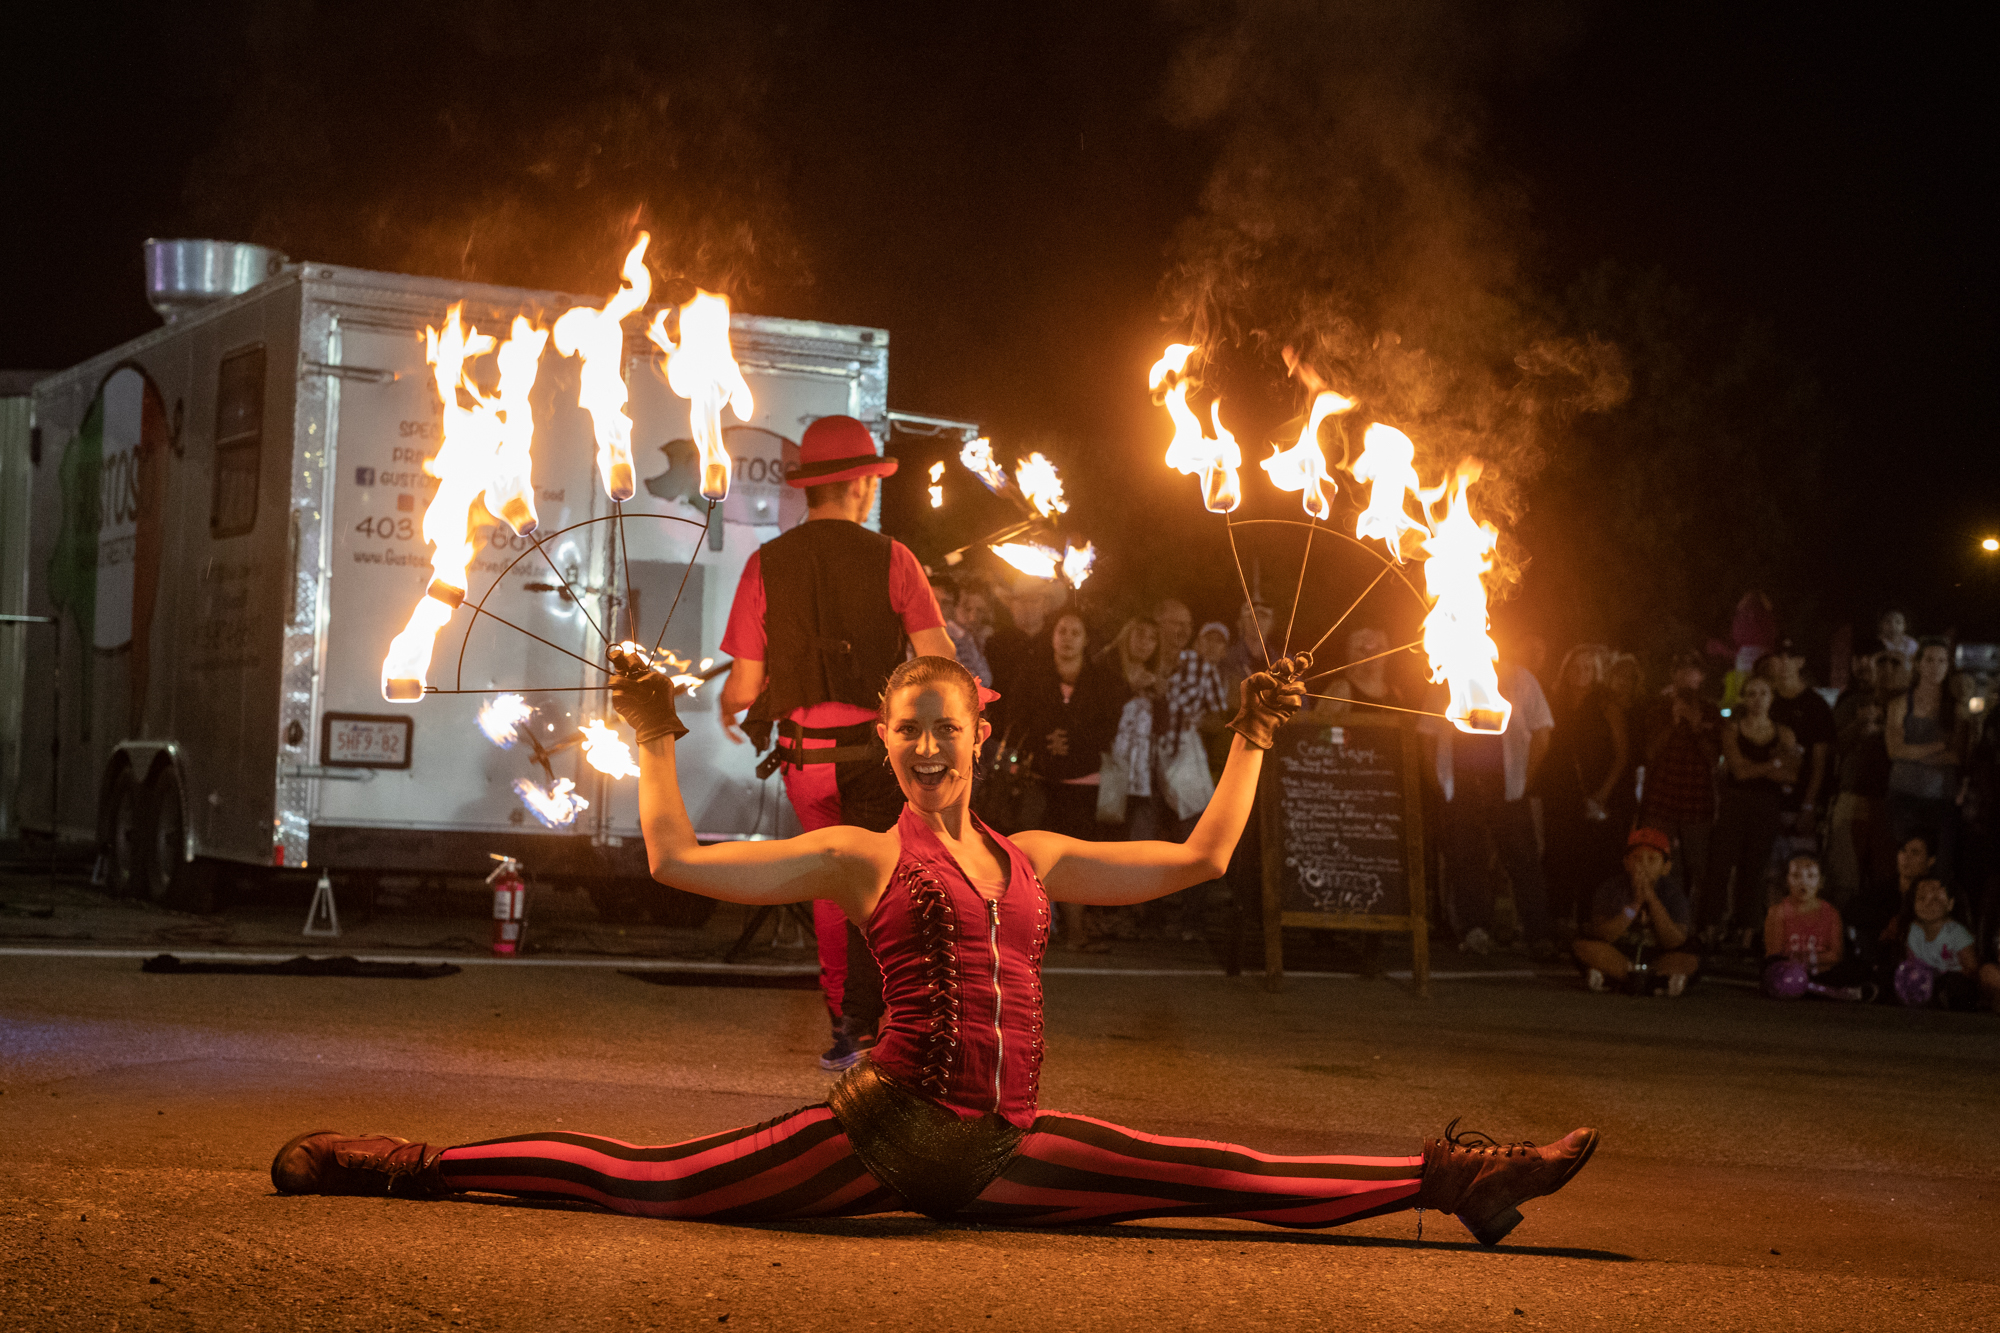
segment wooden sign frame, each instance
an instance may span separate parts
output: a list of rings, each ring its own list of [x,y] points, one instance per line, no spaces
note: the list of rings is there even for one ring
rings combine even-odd
[[[1273,991],[1282,990],[1284,974],[1282,930],[1292,928],[1411,934],[1412,975],[1420,998],[1429,998],[1429,969],[1423,827],[1422,746],[1414,729],[1397,728],[1402,743],[1403,819],[1408,915],[1295,912],[1282,910],[1284,851],[1281,804],[1273,792],[1277,766],[1268,755],[1258,786],[1262,840],[1262,896],[1266,963],[1264,988]]]

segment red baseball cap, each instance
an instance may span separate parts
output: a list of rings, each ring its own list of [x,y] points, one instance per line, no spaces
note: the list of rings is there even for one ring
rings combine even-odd
[[[787,475],[785,484],[797,488],[835,483],[869,475],[888,476],[897,472],[899,461],[879,455],[874,437],[862,422],[850,416],[826,416],[814,421],[807,429],[800,444],[800,465]]]
[[[1663,830],[1647,827],[1634,828],[1628,837],[1628,850],[1639,847],[1650,847],[1665,856],[1671,856],[1671,841]]]

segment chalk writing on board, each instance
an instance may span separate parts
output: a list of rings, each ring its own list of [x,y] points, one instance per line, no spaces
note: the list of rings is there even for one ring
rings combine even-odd
[[[1400,734],[1357,727],[1338,733],[1304,730],[1287,734],[1274,753],[1277,762],[1267,798],[1275,796],[1278,836],[1284,872],[1282,900],[1285,911],[1327,914],[1400,914],[1408,910],[1404,804],[1405,798]]]

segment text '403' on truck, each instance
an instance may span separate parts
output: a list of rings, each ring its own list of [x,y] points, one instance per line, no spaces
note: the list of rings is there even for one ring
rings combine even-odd
[[[114,887],[193,909],[208,907],[220,865],[310,867],[367,873],[484,874],[489,852],[515,856],[536,872],[618,898],[647,876],[633,780],[614,781],[584,762],[579,730],[610,715],[604,675],[605,636],[658,638],[696,675],[717,652],[736,582],[750,553],[804,516],[803,492],[782,484],[804,426],[823,415],[851,414],[886,434],[887,334],[879,330],[734,314],[727,336],[755,404],[748,421],[722,417],[734,481],[721,505],[705,501],[688,400],[672,391],[638,310],[615,348],[629,393],[632,498],[615,508],[600,477],[592,416],[578,401],[584,363],[548,344],[534,367],[531,535],[473,504],[464,597],[441,632],[418,699],[385,700],[384,656],[434,577],[423,521],[441,481],[430,469],[447,416],[425,337],[459,304],[463,326],[505,340],[517,315],[546,331],[564,311],[604,300],[299,263],[258,247],[216,242],[152,242],[153,296],[168,325],[36,384],[26,611],[57,620],[26,643],[19,827],[99,843],[101,871]],[[794,831],[787,802],[757,777],[752,747],[731,743],[712,719],[681,742],[687,804],[704,838],[775,836]],[[499,372],[490,354],[466,361],[471,389],[491,394]],[[667,892],[650,896],[656,919],[707,905]],[[682,702],[689,719],[714,709],[719,681]]]

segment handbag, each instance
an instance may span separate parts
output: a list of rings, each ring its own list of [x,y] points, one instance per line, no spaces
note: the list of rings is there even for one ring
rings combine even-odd
[[[1204,811],[1215,791],[1215,785],[1209,769],[1207,754],[1199,732],[1190,726],[1180,734],[1175,751],[1162,776],[1168,803],[1180,819],[1192,818]]]
[[[1124,761],[1109,751],[1104,751],[1100,765],[1096,819],[1098,823],[1121,824],[1126,820],[1130,776]]]

